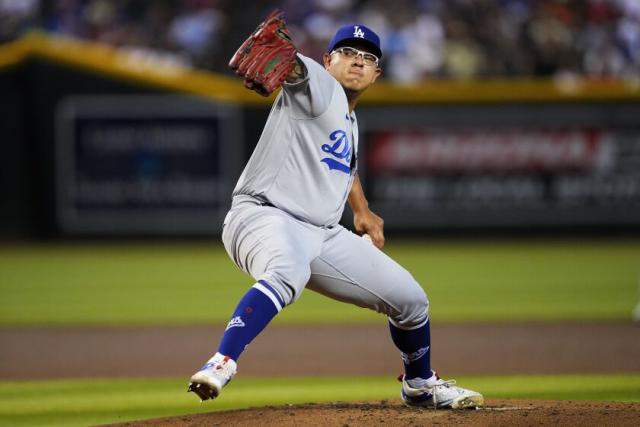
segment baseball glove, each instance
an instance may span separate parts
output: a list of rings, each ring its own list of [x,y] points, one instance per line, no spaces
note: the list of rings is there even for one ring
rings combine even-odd
[[[287,29],[282,12],[275,10],[260,24],[247,40],[243,43],[230,60],[229,65],[239,76],[244,77],[244,86],[264,96],[268,96],[281,85],[294,68],[296,64],[296,48],[293,44]]]

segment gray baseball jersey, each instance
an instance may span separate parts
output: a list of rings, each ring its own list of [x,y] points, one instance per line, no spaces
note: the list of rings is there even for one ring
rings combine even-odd
[[[309,58],[299,55],[307,70],[306,78],[294,84],[285,83],[273,106],[260,139],[234,190],[233,196],[248,195],[269,203],[297,218],[317,226],[331,226],[337,224],[341,217],[356,171],[356,156],[358,144],[358,132],[355,114],[349,112],[347,98],[341,85],[319,64]]]
[[[357,128],[355,115],[348,112],[348,102],[343,88],[319,63],[300,55],[307,69],[307,78],[295,84],[286,84],[276,99],[259,142],[234,191],[233,205],[225,219],[222,238],[227,253],[237,266],[257,281],[253,286],[271,299],[278,311],[295,301],[307,287],[326,296],[385,313],[398,328],[411,329],[420,327],[428,321],[428,301],[422,288],[407,271],[372,244],[338,224],[356,173]]]

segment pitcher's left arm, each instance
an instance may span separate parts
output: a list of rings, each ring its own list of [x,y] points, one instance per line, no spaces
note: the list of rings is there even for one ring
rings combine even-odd
[[[383,228],[384,224],[383,219],[371,211],[368,206],[368,202],[366,198],[358,175],[356,175],[353,182],[348,198],[349,204],[353,212],[354,220],[354,226],[357,232],[362,234],[366,233],[370,236],[374,245],[379,248],[383,248],[385,241]]]

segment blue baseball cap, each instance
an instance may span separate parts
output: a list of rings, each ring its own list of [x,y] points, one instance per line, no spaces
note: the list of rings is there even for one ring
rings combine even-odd
[[[343,42],[354,41],[363,42],[371,47],[371,52],[380,58],[383,55],[380,47],[380,38],[376,33],[366,26],[359,24],[351,24],[339,28],[329,44],[327,52],[332,52],[339,44],[346,45],[349,44]]]

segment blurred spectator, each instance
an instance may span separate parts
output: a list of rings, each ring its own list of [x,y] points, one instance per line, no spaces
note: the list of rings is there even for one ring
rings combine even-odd
[[[41,28],[51,32],[105,43],[171,62],[225,72],[228,59],[237,46],[269,11],[277,7],[285,11],[293,39],[304,54],[320,60],[335,29],[346,23],[359,21],[375,29],[383,40],[383,78],[403,83],[432,79],[464,79],[547,76],[564,78],[568,76],[603,79],[618,78],[640,80],[640,0],[396,0],[392,2],[381,0],[331,0],[243,2],[223,0],[54,0],[43,2],[36,0],[0,0],[0,42],[12,41],[33,28]]]
[[[218,35],[222,26],[222,22],[224,18],[223,14],[219,9],[218,1],[213,0],[189,0],[183,2],[183,8],[178,15],[173,18],[169,26],[169,36],[172,43],[193,60],[196,65],[203,65],[208,63],[207,58],[215,55],[217,46]]]
[[[39,0],[0,0],[0,43],[10,41],[18,37],[27,30],[36,24],[36,19],[39,6]]]

